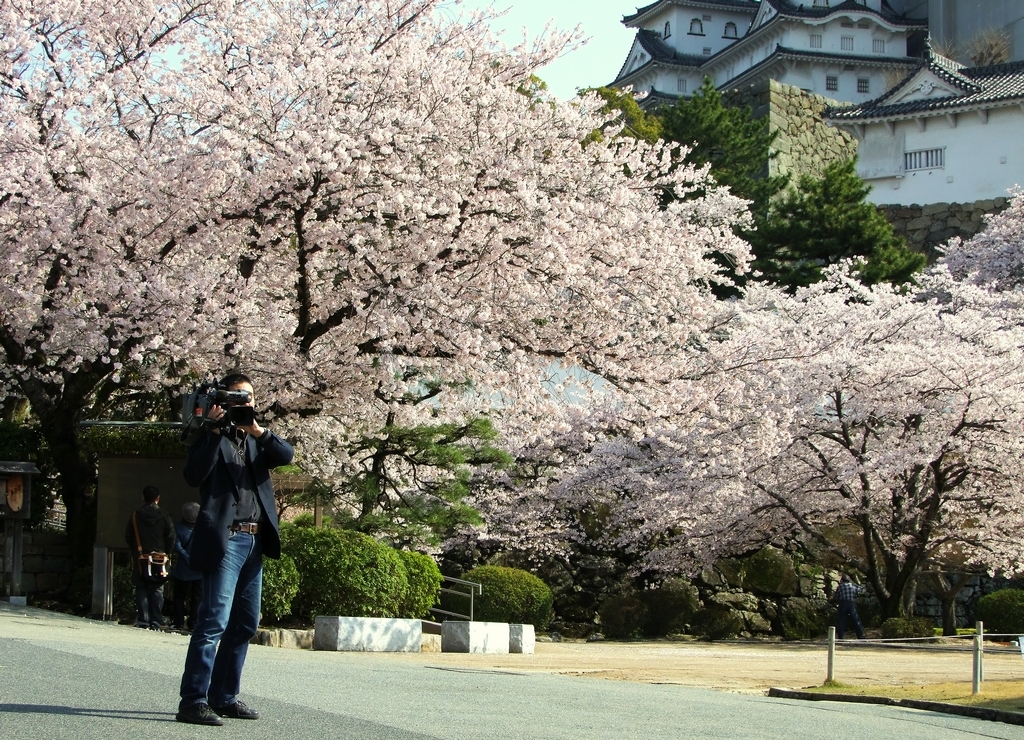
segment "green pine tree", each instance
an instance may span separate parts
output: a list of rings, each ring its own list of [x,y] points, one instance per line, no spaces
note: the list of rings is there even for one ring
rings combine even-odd
[[[751,201],[751,210],[755,215],[766,213],[771,198],[785,188],[788,182],[787,176],[769,176],[769,163],[775,155],[771,148],[778,133],[770,131],[766,119],[754,119],[750,108],[726,107],[710,78],[705,78],[703,85],[691,98],[680,98],[674,105],[661,107],[658,111],[663,138],[691,148],[686,160],[698,165],[710,164],[712,176],[718,184],[728,186],[733,194]]]
[[[905,285],[926,264],[926,257],[907,248],[904,241],[872,204],[865,200],[870,188],[856,175],[854,159],[829,165],[821,178],[802,176],[797,186],[771,205],[769,216],[756,218],[757,230],[746,235],[756,256],[752,267],[763,274],[762,280],[782,285],[792,290],[819,281],[824,267],[849,258],[858,259],[860,279],[869,285],[881,282]]]
[[[503,467],[512,464],[511,455],[493,444],[499,435],[487,417],[472,418],[463,424],[448,423],[405,427],[394,424],[394,415],[390,414],[386,426],[377,434],[367,435],[354,442],[348,450],[353,459],[358,460],[362,470],[341,484],[332,494],[346,505],[338,508],[336,524],[376,536],[387,536],[394,542],[410,546],[437,545],[457,526],[480,523],[478,512],[465,501],[471,490],[471,474],[481,466]]]
[[[584,143],[603,140],[607,128],[620,123],[624,124],[622,134],[653,143],[657,142],[661,137],[661,123],[657,116],[646,113],[637,102],[632,93],[624,93],[616,88],[600,87],[580,92],[594,92],[606,102],[601,111],[607,114],[618,110],[618,115],[603,129],[597,129],[588,136]]]

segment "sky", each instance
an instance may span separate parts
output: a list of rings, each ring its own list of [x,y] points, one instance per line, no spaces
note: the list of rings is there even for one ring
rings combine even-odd
[[[573,97],[577,88],[606,85],[615,78],[631,47],[636,31],[622,25],[621,20],[624,15],[632,14],[638,6],[649,4],[650,0],[463,0],[461,7],[469,11],[480,9],[508,10],[506,15],[492,23],[492,28],[511,47],[520,41],[523,27],[531,39],[540,34],[549,20],[553,20],[557,29],[569,31],[580,25],[588,41],[582,46],[564,55],[538,71],[538,76],[546,82],[551,93],[563,100]],[[458,8],[451,0],[441,2],[442,12],[457,12]]]

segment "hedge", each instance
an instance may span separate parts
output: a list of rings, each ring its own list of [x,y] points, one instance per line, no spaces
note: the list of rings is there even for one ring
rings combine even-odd
[[[263,558],[263,575],[261,605],[261,618],[270,622],[275,622],[292,613],[292,603],[299,590],[300,574],[293,558],[283,554],[280,559]]]
[[[476,597],[474,619],[481,621],[506,622],[516,624],[533,624],[537,630],[545,630],[552,617],[553,595],[550,588],[538,577],[524,570],[500,566],[480,566],[469,571],[462,577],[466,580],[481,583],[482,594]]]
[[[1001,590],[985,595],[979,600],[977,610],[977,618],[984,623],[984,631],[999,634],[1024,634],[1024,590],[1011,588]]]
[[[398,617],[409,591],[406,568],[398,552],[362,533],[325,527],[317,528],[286,526],[282,527],[282,551],[293,559],[300,575],[298,592],[292,602],[292,611],[299,617],[312,622],[317,615],[366,617]]]
[[[399,616],[412,619],[431,617],[429,609],[437,604],[443,577],[434,559],[421,553],[405,551],[397,551],[402,559],[407,573],[408,591],[406,597],[401,606]]]

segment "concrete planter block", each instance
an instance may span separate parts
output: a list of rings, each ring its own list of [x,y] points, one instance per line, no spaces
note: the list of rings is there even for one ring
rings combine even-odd
[[[442,626],[441,652],[509,654],[509,625],[505,623],[453,621],[445,621]]]
[[[420,620],[376,618],[335,617],[317,616],[315,622],[313,644],[314,650],[382,652],[420,652],[422,639],[422,626]]]
[[[442,652],[441,645],[441,634],[424,633],[423,636],[421,646],[421,652],[426,653],[438,653]]]
[[[511,624],[509,627],[509,652],[516,654],[533,654],[535,650],[536,637],[534,625],[530,624]]]

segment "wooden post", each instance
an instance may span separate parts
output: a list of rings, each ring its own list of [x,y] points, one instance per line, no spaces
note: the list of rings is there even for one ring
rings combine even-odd
[[[4,571],[7,576],[7,581],[4,595],[9,598],[20,599],[21,595],[21,589],[23,561],[23,521],[19,519],[4,519],[5,540],[4,547]]]

